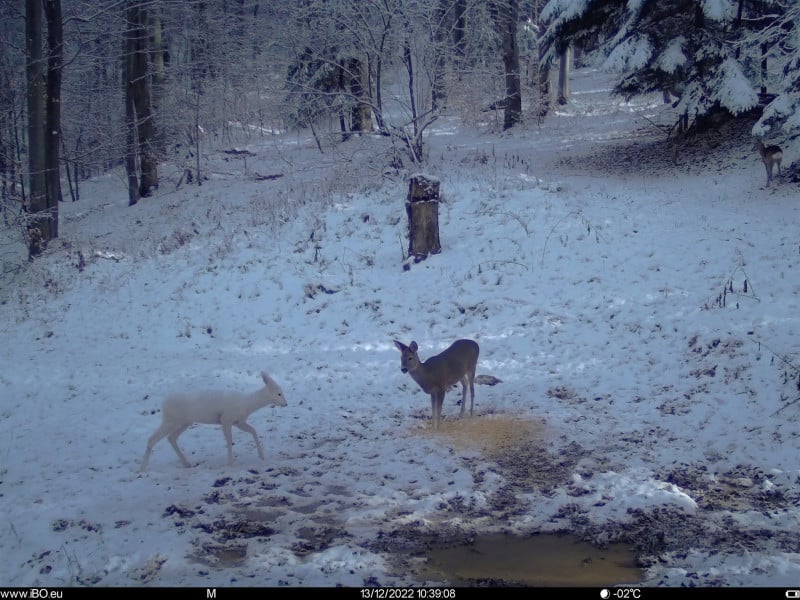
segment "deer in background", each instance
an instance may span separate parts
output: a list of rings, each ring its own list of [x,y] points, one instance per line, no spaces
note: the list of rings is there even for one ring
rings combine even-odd
[[[772,183],[772,177],[773,165],[777,165],[778,176],[781,177],[781,171],[782,151],[780,147],[776,145],[765,146],[761,140],[755,137],[753,149],[758,151],[765,166],[767,174],[767,187]]]
[[[467,386],[471,394],[470,416],[474,412],[474,382],[479,351],[479,346],[474,340],[462,339],[456,341],[448,348],[439,354],[421,362],[417,354],[418,346],[414,340],[407,346],[397,341],[393,342],[401,353],[401,372],[410,374],[414,380],[431,398],[432,416],[435,429],[439,429],[442,409],[445,393],[448,388],[460,382],[462,386],[461,417],[465,413]]]

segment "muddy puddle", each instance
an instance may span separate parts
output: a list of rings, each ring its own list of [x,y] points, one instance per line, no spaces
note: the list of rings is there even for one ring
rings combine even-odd
[[[638,569],[634,549],[626,544],[613,544],[601,549],[568,534],[533,534],[527,536],[477,533],[466,540],[429,542],[424,550],[416,552],[417,560],[422,556],[424,563],[418,573],[421,579],[457,586],[490,585],[515,585],[536,587],[593,586],[608,586],[636,583],[644,578],[643,572]],[[474,459],[469,463],[478,477],[482,470],[490,468],[505,478],[507,487],[490,500],[493,511],[500,512],[505,508],[511,516],[521,509],[515,506],[516,495],[537,489],[563,485],[581,454],[578,448],[573,456],[563,452],[551,456],[545,447],[549,434],[544,420],[530,420],[514,415],[494,414],[473,418],[457,418],[444,421],[439,432],[427,427],[419,432],[423,435],[440,437],[444,443],[456,449],[477,451],[483,458]]]
[[[631,548],[624,544],[613,544],[604,549],[599,549],[572,536],[541,534],[523,538],[499,533],[475,538],[473,543],[433,548],[427,552],[427,562],[418,574],[427,581],[442,581],[454,586],[471,586],[489,582],[500,585],[515,585],[536,587],[609,586],[635,583],[642,580],[644,574],[635,565],[635,556]]]

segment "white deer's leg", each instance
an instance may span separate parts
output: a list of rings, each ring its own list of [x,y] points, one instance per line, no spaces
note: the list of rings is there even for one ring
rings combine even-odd
[[[140,471],[146,471],[148,464],[150,455],[153,447],[161,438],[154,440],[152,436],[148,442],[147,447],[140,466]]]
[[[146,471],[149,459],[149,458],[151,451],[151,447],[150,449],[149,445],[145,453],[139,469],[140,472]]]
[[[226,440],[228,453],[228,465],[233,465],[232,437],[232,425],[229,423],[222,423],[222,427],[224,435]]]
[[[189,462],[185,456],[182,452],[177,444],[177,439],[182,433],[188,429],[189,425],[185,425],[179,429],[174,431],[169,434],[168,439],[178,456],[183,466],[187,468],[191,466]]]
[[[170,431],[169,427],[164,423],[162,423],[158,430],[148,439],[147,448],[140,467],[140,471],[144,471],[147,467],[150,455],[154,446],[162,439],[168,435]]]
[[[245,422],[243,423],[234,423],[240,430],[251,433],[255,441],[257,448],[259,456],[262,460],[265,460],[264,450],[256,431],[252,426]]]

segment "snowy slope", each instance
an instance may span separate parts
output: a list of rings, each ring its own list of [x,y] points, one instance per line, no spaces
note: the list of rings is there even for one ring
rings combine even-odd
[[[567,110],[508,135],[443,120],[431,131],[429,172],[441,179],[445,198],[439,210],[443,252],[404,271],[406,178],[381,173],[383,140],[354,140],[322,156],[309,138],[251,139],[248,158],[215,152],[206,157],[210,178],[200,187],[175,187],[180,169],[168,167],[157,196],[129,209],[122,179],[111,175],[85,184],[81,202],[62,205],[62,237],[40,261],[2,289],[0,494],[3,500],[0,583],[16,586],[416,585],[431,583],[405,554],[419,542],[492,533],[570,532],[598,545],[624,540],[636,551],[644,585],[790,585],[800,580],[798,525],[798,284],[797,185],[786,181],[765,189],[763,168],[741,127],[682,146],[676,155],[652,122],[667,123],[674,117],[654,98],[631,104],[610,98],[604,77],[584,70],[573,81],[574,100]],[[194,426],[179,441],[195,467],[183,470],[166,440],[155,447],[147,473],[137,472],[148,436],[158,427],[161,400],[170,390],[199,387],[257,389],[264,368],[283,386],[289,406],[260,410],[250,419],[265,443],[267,462],[259,462],[251,436],[234,430],[235,465],[228,467],[220,428]],[[424,359],[459,337],[471,337],[482,345],[478,371],[503,380],[498,386],[477,386],[476,416],[459,420],[456,390],[445,399],[443,432],[430,432],[430,401],[401,369],[393,340],[417,341]]]

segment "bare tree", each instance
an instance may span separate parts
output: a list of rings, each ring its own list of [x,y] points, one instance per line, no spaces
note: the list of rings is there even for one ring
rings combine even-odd
[[[45,140],[46,187],[48,199],[48,207],[52,207],[51,232],[52,238],[58,237],[58,205],[62,200],[60,167],[61,101],[62,68],[63,58],[63,30],[62,13],[60,0],[43,0],[47,29],[47,47],[48,53],[47,62]]]
[[[58,236],[58,203],[60,199],[59,148],[61,66],[62,60],[62,28],[60,0],[26,0],[25,8],[26,66],[28,122],[28,144],[29,200],[27,208],[30,215],[28,226],[28,247],[30,258],[39,255],[50,241]],[[48,57],[44,56],[43,20],[46,15]]]
[[[21,161],[24,121],[23,117],[27,90],[13,84],[25,70],[25,58],[23,53],[14,51],[15,47],[26,47],[22,39],[23,31],[18,35],[14,35],[19,31],[18,21],[14,18],[19,16],[18,10],[7,3],[0,3],[0,208],[6,225],[17,219],[22,207],[21,202],[26,183],[22,177],[22,168]]]
[[[458,71],[464,67],[463,61],[465,52],[467,25],[467,0],[438,0],[434,14],[433,31],[434,66],[433,70],[432,101],[434,108],[443,108],[447,103],[448,88],[447,83],[447,70]]]
[[[517,29],[519,18],[519,7],[518,0],[489,0],[492,1],[491,12],[501,39],[501,51],[505,81],[504,116],[503,129],[509,129],[521,121],[522,111],[520,70],[519,49],[517,42]]]
[[[165,93],[166,83],[166,76],[165,63],[166,49],[162,17],[162,8],[160,3],[154,3],[149,13],[150,23],[150,29],[152,36],[152,47],[150,52],[152,68],[151,102],[154,115],[157,115],[161,106],[161,101]],[[166,141],[163,128],[156,128],[152,142],[152,146],[159,157],[164,156],[166,151]]]
[[[124,76],[127,136],[127,145],[125,161],[129,192],[129,205],[135,204],[139,198],[149,196],[154,188],[158,187],[157,156],[154,146],[155,129],[151,106],[148,66],[148,21],[145,4],[142,0],[129,0],[126,8],[124,68]]]
[[[573,53],[571,46],[566,46],[559,57],[559,70],[558,93],[558,103],[561,105],[565,105],[568,103],[570,94],[569,87],[569,80]]]
[[[383,11],[389,0],[371,0],[363,3],[352,0],[329,2],[322,0],[311,0],[293,7],[291,21],[296,27],[284,40],[286,53],[292,57],[287,68],[287,83],[290,107],[288,119],[302,126],[310,126],[316,137],[316,125],[323,119],[337,119],[342,140],[347,140],[352,133],[372,130],[373,109],[376,105],[370,81],[372,72],[379,79],[382,75],[383,56],[378,49],[385,44],[388,24],[394,16]],[[378,109],[377,121],[382,124],[382,118]],[[318,147],[322,147],[317,136]]]

